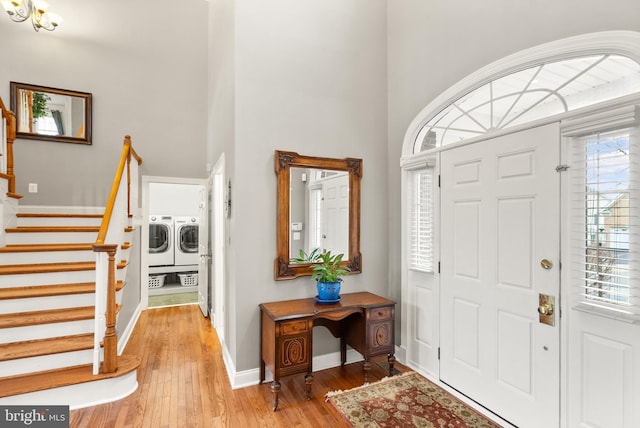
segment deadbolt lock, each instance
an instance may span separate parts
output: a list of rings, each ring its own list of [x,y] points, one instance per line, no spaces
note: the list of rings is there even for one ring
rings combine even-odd
[[[555,304],[555,300],[554,296],[543,294],[539,294],[539,304],[538,308],[539,318],[539,322],[547,325],[554,326],[555,324],[554,308]]]

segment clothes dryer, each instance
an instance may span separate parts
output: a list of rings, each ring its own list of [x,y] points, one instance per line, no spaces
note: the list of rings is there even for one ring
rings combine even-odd
[[[173,216],[167,215],[149,215],[149,239],[148,260],[149,266],[167,266],[174,265],[174,221]]]
[[[197,265],[199,262],[199,250],[198,246],[199,226],[199,217],[175,217],[175,265]]]

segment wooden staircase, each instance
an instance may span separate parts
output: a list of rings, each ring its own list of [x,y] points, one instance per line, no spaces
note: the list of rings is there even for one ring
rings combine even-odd
[[[16,193],[13,147],[17,134],[15,115],[0,101],[0,405],[68,405],[73,408],[104,403],[126,396],[137,388],[136,369],[140,363],[139,357],[120,355],[117,330],[117,314],[120,310],[130,252],[132,212],[138,207],[138,168],[142,160],[133,148],[130,137],[126,136],[104,213],[84,213],[60,214],[61,210],[52,208],[40,213],[19,212],[18,201],[23,197]],[[136,321],[134,317],[128,320],[127,330]]]
[[[118,356],[117,369],[114,373],[93,373],[93,358],[94,338],[96,257],[92,247],[96,239],[102,215],[90,214],[56,214],[18,213],[17,227],[5,228],[7,245],[0,248],[0,405],[6,397],[114,378],[134,373],[140,361],[137,356]],[[116,300],[125,285],[127,259],[118,261],[116,277]],[[128,255],[130,244],[125,243],[118,254]],[[127,226],[125,233],[130,235],[133,229]]]

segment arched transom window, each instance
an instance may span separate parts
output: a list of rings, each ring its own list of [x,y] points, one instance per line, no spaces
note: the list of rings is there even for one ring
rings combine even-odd
[[[429,120],[420,130],[414,142],[414,153],[480,136],[490,132],[519,125],[592,105],[626,95],[640,92],[640,65],[632,59],[619,55],[599,54],[566,59],[559,61],[542,63],[490,81],[455,100]]]

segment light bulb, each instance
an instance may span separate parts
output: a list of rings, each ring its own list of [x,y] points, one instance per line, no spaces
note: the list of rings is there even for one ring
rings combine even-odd
[[[8,0],[3,0],[2,3],[2,5],[5,11],[10,14],[14,14],[16,5],[12,1]]]
[[[63,18],[59,15],[55,13],[50,12],[46,14],[48,15],[47,16],[52,26],[58,26],[63,20]]]
[[[46,12],[49,6],[48,2],[45,0],[34,0],[33,3],[34,8],[39,12],[42,13]]]

